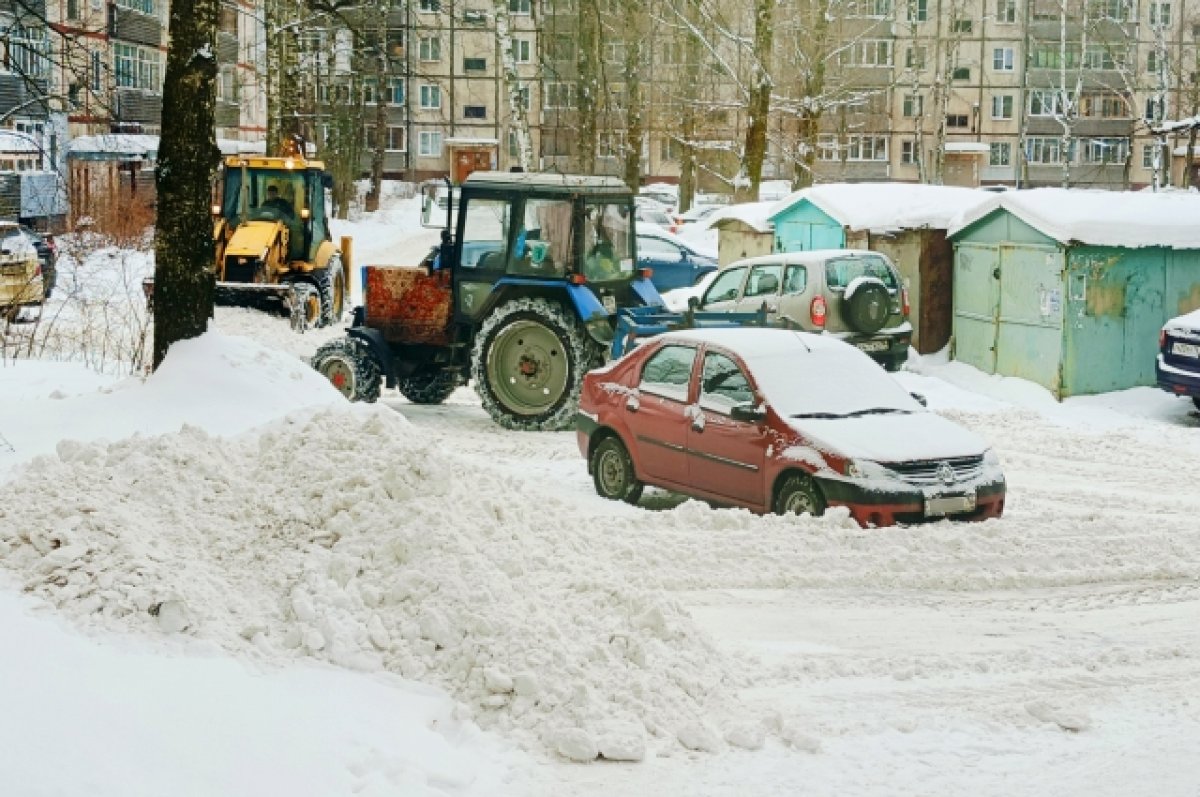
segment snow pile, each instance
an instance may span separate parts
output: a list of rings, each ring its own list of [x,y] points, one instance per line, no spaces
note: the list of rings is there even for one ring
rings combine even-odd
[[[275,660],[306,655],[358,670],[382,670],[441,685],[469,706],[480,723],[575,759],[640,759],[657,745],[709,746],[751,737],[727,693],[732,671],[683,610],[635,566],[640,546],[610,539],[599,516],[594,529],[571,495],[441,448],[439,442],[388,408],[341,404],[307,410],[235,439],[216,437],[195,424],[159,437],[134,436],[114,443],[61,440],[52,456],[38,457],[8,484],[0,521],[0,563],[17,572],[28,590],[86,624],[190,633],[240,653]],[[166,426],[173,403],[211,428],[244,426],[258,404],[279,409],[282,381],[306,402],[322,397],[286,360],[251,343],[210,335],[183,345],[143,387],[125,386],[126,409],[94,409],[119,419],[142,407],[148,428]],[[110,398],[103,394],[64,401],[66,407]],[[150,404],[168,410],[162,420],[145,410]],[[198,394],[182,398],[175,391],[190,384]]]

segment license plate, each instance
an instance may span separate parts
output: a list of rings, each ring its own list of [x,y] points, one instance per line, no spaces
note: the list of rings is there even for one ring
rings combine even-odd
[[[889,350],[889,342],[885,340],[870,340],[868,341],[862,341],[855,344],[860,350],[868,352],[876,352]]]
[[[604,295],[602,298],[602,302],[606,312],[611,314],[616,312],[616,300],[614,295]]]
[[[925,498],[925,516],[930,517],[937,517],[974,511],[976,507],[976,496],[973,492],[968,494],[930,497]]]
[[[1173,343],[1172,352],[1177,355],[1195,358],[1200,357],[1200,346],[1193,344],[1183,343],[1177,341]]]

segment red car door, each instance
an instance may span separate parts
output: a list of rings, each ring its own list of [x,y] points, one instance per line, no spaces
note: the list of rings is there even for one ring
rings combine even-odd
[[[740,504],[764,507],[766,503],[766,487],[763,474],[768,444],[767,428],[760,424],[731,419],[730,412],[733,406],[756,401],[752,385],[745,371],[733,358],[716,351],[705,352],[700,380],[698,406],[693,407],[688,426],[689,476],[690,485],[710,493],[726,497]]]
[[[637,384],[637,393],[624,401],[625,422],[633,437],[633,453],[639,473],[645,480],[686,485],[688,469],[686,450],[689,420],[687,411],[694,365],[697,359],[696,347],[684,345],[666,345],[650,356],[643,365]]]

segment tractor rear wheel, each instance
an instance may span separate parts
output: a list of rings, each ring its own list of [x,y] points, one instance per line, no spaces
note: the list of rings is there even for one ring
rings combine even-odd
[[[483,322],[476,336],[472,357],[471,376],[483,407],[498,424],[506,428],[522,430],[560,430],[572,426],[584,374],[602,359],[602,352],[572,315],[555,302],[542,299],[524,298],[500,305]]]
[[[444,402],[459,385],[458,372],[439,369],[419,371],[397,380],[397,386],[402,395],[414,404],[436,405]]]
[[[375,402],[380,396],[382,366],[363,341],[348,337],[331,341],[320,347],[312,357],[311,365],[323,375],[350,401]]]

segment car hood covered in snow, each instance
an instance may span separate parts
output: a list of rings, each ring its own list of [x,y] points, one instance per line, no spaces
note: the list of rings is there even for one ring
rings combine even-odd
[[[893,413],[833,419],[787,418],[789,426],[819,446],[849,457],[886,463],[981,455],[988,446],[978,435],[928,410],[904,414]]]

